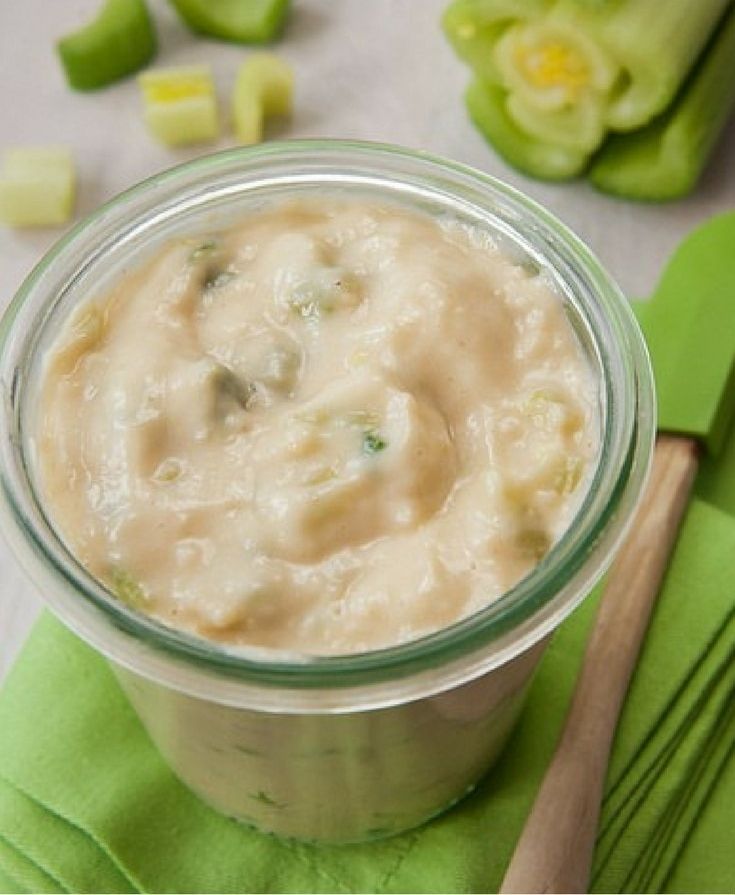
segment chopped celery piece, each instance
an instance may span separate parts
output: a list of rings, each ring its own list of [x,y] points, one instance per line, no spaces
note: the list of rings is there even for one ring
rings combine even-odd
[[[493,84],[477,80],[471,84],[466,93],[466,104],[471,117],[481,132],[494,147],[511,165],[532,176],[547,180],[562,180],[574,177],[581,173],[587,164],[587,156],[585,152],[532,139],[522,132],[507,113],[507,94],[504,89]]]
[[[169,457],[162,461],[154,472],[152,477],[154,481],[160,484],[170,484],[178,480],[181,476],[183,472],[183,467],[181,461],[174,457]]]
[[[594,161],[589,176],[593,184],[603,191],[635,199],[660,201],[673,199],[685,195],[694,187],[721,132],[735,104],[735,7],[718,28],[711,44],[674,104],[658,119],[640,131],[611,138]]]
[[[144,0],[107,0],[95,20],[78,31],[61,39],[56,46],[70,86],[79,90],[93,90],[107,85],[138,70],[148,64],[155,54],[157,47],[155,32]]]
[[[258,43],[270,41],[278,34],[285,20],[291,0],[170,0],[175,9],[190,28],[196,32],[228,41],[247,43]]]
[[[553,488],[559,495],[567,495],[572,493],[578,486],[582,478],[584,470],[584,465],[582,461],[579,457],[567,457],[559,463],[555,472],[553,482]]]
[[[289,65],[275,55],[267,53],[258,53],[250,57],[240,68],[236,80],[232,103],[232,114],[236,137],[243,144],[253,144],[261,141],[263,137],[264,120],[266,116],[290,114],[292,108],[293,88],[293,72]]]
[[[308,474],[305,480],[305,484],[309,486],[317,486],[333,480],[338,477],[339,471],[333,467],[323,466],[318,468]]]
[[[219,270],[215,268],[205,274],[203,285],[204,290],[209,290],[221,288],[236,279],[238,275],[234,270]]]
[[[532,528],[531,527],[520,530],[516,537],[516,545],[519,552],[524,558],[533,560],[537,562],[541,560],[548,552],[551,546],[551,538],[546,532],[538,528]]]
[[[363,436],[363,452],[369,455],[373,455],[382,451],[387,447],[387,441],[375,430],[367,430]]]
[[[4,154],[0,171],[0,221],[12,227],[39,227],[60,225],[69,220],[73,211],[75,191],[75,173],[73,160],[70,151],[61,147],[28,147],[9,150]]]
[[[116,566],[110,572],[110,578],[114,592],[120,601],[131,608],[136,610],[143,609],[148,601],[144,592],[138,583],[129,572]]]
[[[301,356],[299,352],[293,349],[275,345],[267,354],[259,372],[258,380],[269,389],[275,392],[286,394],[290,392],[296,384],[301,366]]]
[[[206,240],[193,249],[189,257],[189,260],[194,263],[198,262],[209,255],[217,249],[219,244],[214,240]]]
[[[360,303],[362,296],[357,278],[338,268],[322,267],[314,270],[309,278],[294,284],[288,296],[288,305],[292,313],[313,322],[340,311],[347,311],[353,309]]]
[[[182,145],[215,140],[219,132],[219,122],[214,85],[210,69],[206,65],[151,70],[138,77],[143,98],[145,121],[152,134],[168,146]]]
[[[251,406],[256,394],[256,389],[253,383],[246,380],[224,365],[218,364],[213,372],[211,381],[213,393],[214,409],[214,416],[216,420],[221,421],[226,420],[231,413],[238,410],[247,411]]]

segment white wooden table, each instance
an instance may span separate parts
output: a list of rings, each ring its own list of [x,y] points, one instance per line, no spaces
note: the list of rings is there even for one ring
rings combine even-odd
[[[587,241],[632,297],[649,293],[667,256],[690,229],[714,213],[735,208],[735,120],[696,194],[674,205],[645,206],[617,201],[597,194],[584,184],[557,186],[530,181],[513,172],[491,151],[467,120],[460,96],[469,77],[446,43],[439,29],[440,12],[449,0],[296,0],[286,34],[276,49],[292,62],[297,75],[297,108],[284,137],[331,136],[394,142],[452,157],[506,179],[552,209]],[[60,143],[73,147],[80,176],[78,211],[81,216],[135,181],[200,153],[202,149],[171,151],[152,143],[143,127],[134,79],[93,94],[75,94],[67,88],[53,50],[54,39],[90,18],[102,0],[18,0],[0,3],[0,151],[10,145]],[[159,27],[159,65],[211,62],[223,98],[228,96],[235,69],[249,50],[197,38],[184,29],[164,0],[149,0]],[[40,600],[23,578],[5,545],[0,541],[0,678],[7,671],[40,608]],[[4,307],[28,271],[58,236],[59,231],[0,232],[0,310]],[[232,142],[225,137],[217,148],[223,148]]]

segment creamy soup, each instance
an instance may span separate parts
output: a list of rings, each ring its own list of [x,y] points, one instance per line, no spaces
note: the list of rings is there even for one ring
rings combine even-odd
[[[38,444],[43,484],[53,518],[77,558],[127,604],[166,623],[214,640],[320,654],[352,653],[396,644],[445,627],[494,601],[535,567],[567,527],[587,487],[599,448],[598,384],[558,296],[540,274],[505,255],[488,232],[392,206],[328,198],[269,206],[224,232],[166,244],[143,268],[120,279],[112,291],[80,309],[47,357]]]

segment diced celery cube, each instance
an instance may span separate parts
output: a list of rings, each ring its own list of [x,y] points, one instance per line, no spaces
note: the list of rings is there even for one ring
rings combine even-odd
[[[163,143],[170,146],[190,144],[215,140],[219,133],[219,120],[214,85],[210,69],[203,65],[154,70],[142,74],[138,79],[144,101],[144,118],[151,133]]]
[[[241,67],[237,76],[233,97],[232,116],[237,139],[244,144],[252,144],[262,141],[264,121],[266,116],[290,114],[293,100],[293,72],[290,66],[274,54],[266,53],[258,53],[251,56]]]
[[[39,227],[60,225],[69,220],[73,211],[75,191],[75,175],[73,159],[69,150],[62,147],[26,147],[9,150],[4,154],[0,168],[0,221],[12,227]]]

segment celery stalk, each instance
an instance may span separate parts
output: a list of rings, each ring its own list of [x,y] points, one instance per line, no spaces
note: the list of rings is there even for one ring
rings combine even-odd
[[[271,41],[281,29],[288,11],[290,0],[169,0],[188,26],[196,32],[228,41],[246,43],[261,43]]]
[[[240,68],[236,80],[232,103],[232,113],[235,135],[242,144],[253,144],[262,140],[265,116],[274,115],[286,115],[291,112],[293,92],[293,73],[289,65],[272,53],[258,53],[251,56]]]
[[[567,22],[574,27],[582,30],[608,52],[619,66],[620,77],[607,109],[607,123],[611,130],[624,131],[638,128],[646,124],[669,105],[691,70],[717,24],[730,4],[730,0],[622,0],[592,5],[575,0],[559,0],[550,16],[555,20]]]
[[[145,66],[154,56],[157,48],[155,32],[144,0],[107,0],[95,20],[78,31],[61,39],[56,46],[70,86],[79,90],[93,90],[107,85]]]
[[[501,155],[512,165],[523,172],[540,179],[549,180],[563,180],[577,176],[586,166],[588,157],[586,152],[533,139],[519,129],[507,112],[507,95],[503,88],[491,83],[475,80],[466,91],[466,104],[471,117],[481,132]]]
[[[631,198],[659,201],[672,199],[684,195],[694,187],[721,132],[735,104],[735,6],[716,31],[710,45],[675,102],[662,116],[640,131],[611,138],[599,154],[590,171],[590,181],[603,191]]]

